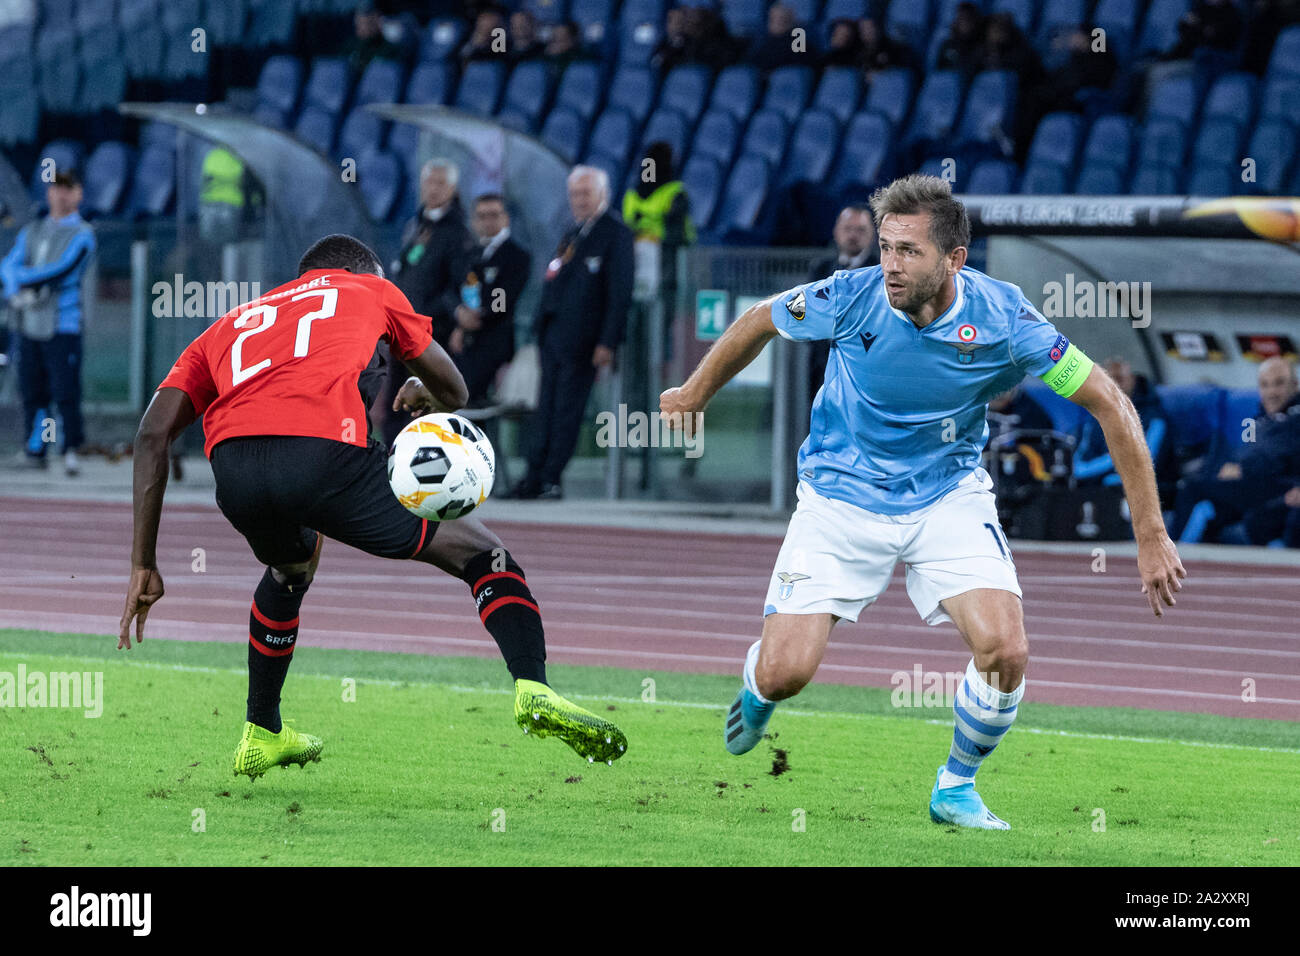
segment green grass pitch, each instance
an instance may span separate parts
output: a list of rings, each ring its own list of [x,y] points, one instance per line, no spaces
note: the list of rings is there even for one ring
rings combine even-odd
[[[232,776],[231,759],[243,720],[245,646],[148,640],[128,653],[113,650],[114,638],[0,630],[0,672],[102,671],[105,704],[99,719],[69,709],[0,707],[0,863],[8,865],[711,865],[1300,865],[1300,830],[1294,814],[1296,739],[1294,724],[1132,710],[1066,708],[1026,702],[1016,725],[980,773],[979,788],[991,808],[1013,825],[1010,832],[971,832],[931,823],[925,808],[936,768],[946,756],[952,724],[945,710],[895,710],[886,691],[817,684],[774,716],[775,739],[739,759],[722,750],[721,721],[738,685],[736,678],[551,665],[556,689],[618,720],[630,737],[629,753],[611,767],[587,764],[557,740],[530,740],[513,725],[509,680],[500,661],[300,648],[289,677],[282,710],[298,727],[327,741],[321,763],[270,772],[258,782]]]

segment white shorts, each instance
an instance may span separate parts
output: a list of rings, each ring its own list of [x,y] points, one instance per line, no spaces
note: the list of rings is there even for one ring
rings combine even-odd
[[[882,515],[818,494],[807,482],[799,482],[797,507],[791,519],[767,592],[764,614],[781,613],[799,614],[828,613],[856,622],[862,609],[874,602],[887,588],[897,561],[905,562],[907,593],[922,618],[932,626],[951,619],[939,602],[978,587],[1005,590],[1021,596],[1010,547],[999,525],[991,479],[981,467],[965,477],[954,489],[924,509],[901,515]]]

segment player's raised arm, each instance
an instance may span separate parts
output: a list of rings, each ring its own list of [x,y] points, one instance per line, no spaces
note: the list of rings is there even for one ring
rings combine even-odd
[[[751,363],[778,332],[772,320],[772,306],[780,296],[774,296],[750,307],[728,327],[722,336],[705,355],[698,366],[682,386],[668,389],[660,395],[661,414],[669,417],[668,422],[685,421],[686,414],[702,412],[720,388]]]
[[[156,544],[169,466],[169,449],[172,442],[197,417],[191,397],[181,388],[163,387],[156,392],[142,419],[133,443],[133,500],[134,522],[131,575],[125,607],[120,623],[118,649],[131,647],[130,631],[132,620],[136,621],[136,642],[142,641],[144,624],[150,609],[164,594],[163,583],[156,565]]]
[[[1157,618],[1163,616],[1162,604],[1172,606],[1176,603],[1174,593],[1181,590],[1180,578],[1187,576],[1175,546],[1166,531],[1161,512],[1153,467],[1140,418],[1131,401],[1103,369],[1093,366],[1082,383],[1068,398],[1089,411],[1100,424],[1115,468],[1122,480],[1138,545],[1138,561],[1143,590]]]

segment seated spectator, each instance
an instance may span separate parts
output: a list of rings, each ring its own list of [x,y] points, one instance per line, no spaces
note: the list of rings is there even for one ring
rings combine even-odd
[[[1254,440],[1244,443],[1241,450],[1224,462],[1213,456],[1203,465],[1201,475],[1179,482],[1171,536],[1186,542],[1217,539],[1218,533],[1233,522],[1243,522],[1244,540],[1261,545],[1283,534],[1298,495],[1292,489],[1300,483],[1300,397],[1295,368],[1278,356],[1262,362],[1258,375],[1260,407],[1255,420]]]
[[[1300,0],[1254,0],[1251,7],[1242,60],[1244,68],[1261,75],[1266,71],[1274,44],[1279,33],[1288,26],[1300,22]]]
[[[687,28],[687,8],[673,7],[667,11],[664,34],[652,55],[652,63],[663,75],[687,60],[690,53],[690,38]]]
[[[541,57],[544,52],[544,45],[538,36],[536,22],[531,13],[523,10],[518,10],[511,15],[509,23],[509,48],[511,59],[516,63]]]
[[[1052,111],[1083,111],[1080,96],[1085,89],[1109,89],[1117,70],[1117,60],[1109,49],[1093,51],[1091,38],[1092,28],[1082,24],[1057,40],[1065,45],[1068,51],[1066,60],[1056,69],[1049,71],[1043,82],[1028,88],[1021,87],[1016,131],[1017,159],[1023,161],[1041,118]]]
[[[1104,365],[1106,371],[1133,403],[1141,419],[1149,452],[1153,461],[1158,485],[1173,480],[1172,441],[1168,440],[1168,417],[1162,404],[1145,376],[1134,373],[1130,364],[1118,357],[1107,359]],[[1104,435],[1096,419],[1090,416],[1085,421],[1074,459],[1074,477],[1079,485],[1119,485],[1121,481],[1106,446]]]
[[[1242,17],[1232,0],[1199,0],[1180,20],[1178,26],[1178,41],[1159,57],[1163,60],[1190,59],[1198,50],[1207,49],[1228,53],[1235,49],[1242,33]]]
[[[809,64],[807,52],[795,52],[793,32],[796,26],[795,16],[790,8],[777,2],[768,9],[767,33],[753,42],[745,60],[762,71],[771,71],[784,66]]]
[[[1042,68],[1030,42],[1020,30],[1010,13],[996,13],[987,19],[979,54],[979,70],[1006,70],[1017,74],[1020,89],[1025,90],[1041,76]]]
[[[459,52],[459,56],[463,64],[477,60],[497,59],[504,56],[507,49],[501,39],[504,35],[505,21],[502,12],[494,7],[486,7],[481,10],[475,19],[473,30]]]
[[[979,7],[973,2],[962,2],[958,6],[947,36],[939,48],[936,64],[936,69],[957,70],[968,80],[980,69],[980,52],[984,28],[984,16]]]
[[[556,24],[552,27],[544,51],[544,58],[549,67],[559,76],[574,61],[590,59],[591,55],[585,48],[581,40],[580,30],[575,23],[566,21]]]
[[[400,37],[404,32],[402,24],[394,19],[391,30],[385,31],[385,18],[372,6],[358,7],[354,15],[354,35],[346,48],[345,53],[350,67],[354,73],[360,74],[372,59],[384,59],[400,62],[406,53],[402,46],[390,40],[387,33],[391,32]]]
[[[909,67],[913,65],[913,55],[908,47],[889,38],[873,18],[864,18],[857,22],[860,47],[859,66],[868,73],[880,70],[899,67]]]
[[[852,19],[842,18],[832,22],[827,50],[822,59],[822,67],[857,67],[862,52],[856,24]]]

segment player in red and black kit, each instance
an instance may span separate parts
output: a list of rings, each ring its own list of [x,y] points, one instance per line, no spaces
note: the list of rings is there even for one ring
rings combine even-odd
[[[431,319],[414,312],[405,295],[386,279],[374,251],[352,237],[334,234],[315,243],[301,259],[298,278],[224,315],[188,346],[160,385],[141,421],[134,445],[134,536],[131,577],[117,647],[130,649],[132,620],[139,643],[149,610],[165,593],[154,555],[173,439],[201,414],[215,478],[217,505],[267,568],[255,590],[249,620],[249,687],[246,722],[233,769],[256,779],[271,766],[319,760],[322,741],[281,724],[279,698],[297,639],[300,606],[319,562],[325,536],[380,557],[422,560],[468,583],[484,624],[497,643],[516,685],[515,713],[518,725],[538,736],[557,735],[584,757],[610,762],[623,754],[627,739],[614,724],[569,702],[546,685],[543,623],[521,568],[476,515],[443,524],[430,523],[403,508],[389,487],[384,446],[369,437],[367,409],[382,385],[383,369],[376,356],[379,339],[416,374],[399,390],[392,409],[414,413],[456,410],[467,400],[464,381],[445,351],[431,339]]]

